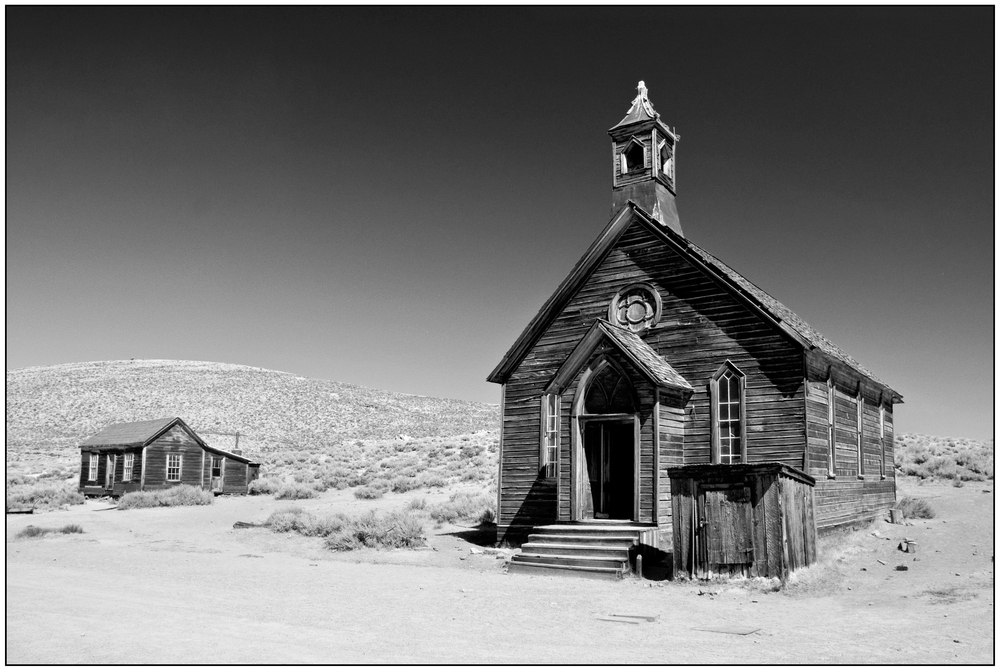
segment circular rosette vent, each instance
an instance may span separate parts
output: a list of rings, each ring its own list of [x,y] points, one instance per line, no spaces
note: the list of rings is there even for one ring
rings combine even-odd
[[[640,284],[627,287],[620,291],[613,299],[609,311],[609,321],[637,333],[643,332],[656,324],[660,316],[661,308],[661,302],[659,294],[650,285]]]

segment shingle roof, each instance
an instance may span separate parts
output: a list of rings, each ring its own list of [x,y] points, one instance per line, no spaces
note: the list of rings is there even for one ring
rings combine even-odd
[[[130,446],[140,446],[160,433],[179,418],[175,417],[133,422],[112,424],[106,427],[80,444],[81,447],[88,446],[92,447],[113,445]]]
[[[622,350],[642,369],[651,380],[659,386],[673,387],[685,389],[694,389],[691,385],[663,358],[636,334],[629,330],[612,324],[605,320],[598,320],[598,323],[605,334],[619,345]]]
[[[873,373],[810,326],[791,310],[733,269],[703,249],[693,243],[686,241],[689,250],[756,299],[765,310],[791,328],[814,347],[851,367],[878,384],[890,388],[885,382],[876,377]]]
[[[633,202],[629,201],[618,212],[531,321],[487,378],[491,382],[504,383],[546,329],[623,234],[636,220],[679,252],[717,277],[734,293],[739,295],[805,349],[815,349],[832,358],[841,362],[895,394],[896,402],[902,402],[902,397],[886,383],[811,327],[788,308],[724,263],[677,233],[653,219]]]

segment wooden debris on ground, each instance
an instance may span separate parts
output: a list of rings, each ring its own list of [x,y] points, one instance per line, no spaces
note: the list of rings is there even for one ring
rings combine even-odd
[[[748,635],[756,632],[760,630],[759,628],[742,627],[734,626],[722,625],[720,626],[698,627],[691,628],[694,630],[739,635]]]

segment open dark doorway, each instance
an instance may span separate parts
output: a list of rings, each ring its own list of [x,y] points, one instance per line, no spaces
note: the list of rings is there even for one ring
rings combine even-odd
[[[583,498],[583,519],[613,519],[632,520],[634,513],[634,430],[632,421],[613,421],[587,421],[584,430],[584,451],[586,463],[586,475],[589,492]]]

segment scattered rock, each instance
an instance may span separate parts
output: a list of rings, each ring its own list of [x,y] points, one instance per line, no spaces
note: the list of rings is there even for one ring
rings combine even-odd
[[[483,554],[483,550],[476,548],[470,548],[470,554]]]
[[[900,564],[895,567],[896,572],[897,571],[908,571],[909,567],[908,566],[904,564]]]

